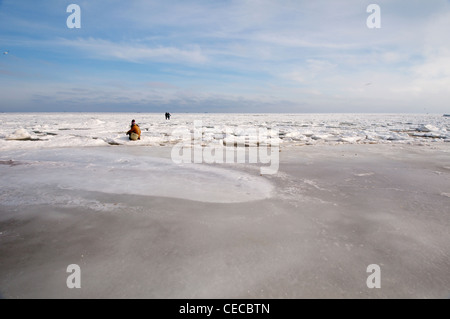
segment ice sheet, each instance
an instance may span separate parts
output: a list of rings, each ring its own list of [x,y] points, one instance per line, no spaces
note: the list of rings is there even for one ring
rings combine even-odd
[[[285,149],[280,154],[280,172],[263,178],[252,165],[212,166],[175,166],[170,161],[170,150],[160,147],[108,147],[2,151],[0,158],[0,294],[6,298],[332,298],[448,298],[450,294],[450,221],[448,217],[450,178],[450,149],[448,143],[429,146],[403,145],[322,145]],[[81,266],[81,289],[67,289],[67,267],[70,263]],[[369,289],[365,283],[369,275],[366,270],[371,263],[381,266],[381,289]],[[146,184],[137,191],[127,187],[135,182]],[[173,187],[167,195],[161,191],[167,184]],[[241,192],[251,190],[249,198]],[[164,197],[152,196],[162,192]],[[216,194],[220,187],[224,194]]]
[[[77,191],[90,191],[114,194],[123,194],[180,198],[196,201],[226,203],[251,201],[270,197],[274,186],[263,177],[221,167],[195,164],[184,164],[178,165],[169,159],[156,158],[151,156],[146,156],[145,150],[137,154],[133,154],[128,147],[109,147],[105,148],[70,148],[3,152],[0,156],[0,170],[2,177],[0,181],[0,202],[15,205],[25,204],[28,199],[26,195],[27,190],[38,190],[42,187],[52,187],[58,190]],[[45,195],[49,203],[54,201],[48,191]],[[20,190],[19,194],[16,189]]]

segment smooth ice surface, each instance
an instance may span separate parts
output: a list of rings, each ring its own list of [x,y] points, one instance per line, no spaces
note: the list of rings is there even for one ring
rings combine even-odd
[[[441,115],[417,114],[173,114],[171,121],[166,121],[163,114],[93,113],[5,113],[0,115],[0,150],[64,147],[97,146],[117,145],[150,146],[171,145],[187,139],[178,132],[184,129],[190,131],[194,131],[194,121],[201,121],[203,126],[202,133],[202,144],[215,143],[223,143],[227,137],[237,138],[252,135],[255,130],[268,129],[268,134],[278,132],[279,142],[285,146],[325,144],[406,143],[419,144],[425,142],[450,142],[450,119]],[[125,134],[132,119],[136,119],[142,130],[142,140],[130,142]]]
[[[241,202],[269,198],[274,186],[262,177],[223,168],[194,164],[185,164],[177,165],[169,158],[157,158],[148,156],[145,147],[138,152],[125,147],[107,147],[105,148],[89,148],[79,149],[75,148],[17,151],[10,152],[0,155],[0,170],[2,177],[0,181],[0,199],[3,204],[16,205],[44,203],[52,203],[55,199],[48,193],[40,195],[39,199],[30,201],[29,196],[30,191],[38,190],[43,187],[52,187],[57,190],[76,191],[89,191],[113,194],[122,194],[179,198],[196,201],[213,202]]]
[[[431,143],[427,145],[322,145],[284,148],[280,153],[280,170],[276,175],[259,176],[259,165],[241,164],[184,166],[178,167],[170,163],[170,147],[108,147],[2,151],[0,162],[0,295],[6,298],[110,298],[450,298],[450,217],[450,143]],[[77,263],[82,270],[81,289],[68,289],[66,267]],[[381,289],[368,289],[366,267],[377,263],[381,269]],[[145,185],[132,190],[135,183]]]

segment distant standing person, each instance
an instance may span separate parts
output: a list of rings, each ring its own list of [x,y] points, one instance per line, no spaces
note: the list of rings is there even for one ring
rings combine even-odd
[[[129,135],[129,139],[134,141],[139,140],[140,140],[141,132],[141,131],[138,125],[136,124],[134,118],[131,123],[131,129],[125,134]]]
[[[171,114],[169,113],[167,113],[167,117],[169,121],[170,120]]]

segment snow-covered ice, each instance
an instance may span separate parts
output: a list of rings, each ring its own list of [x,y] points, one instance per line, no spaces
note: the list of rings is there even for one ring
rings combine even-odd
[[[26,130],[21,128],[15,131],[11,134],[5,137],[6,140],[27,140],[31,139],[31,134],[27,131]]]
[[[422,143],[432,140],[439,142],[450,140],[450,119],[441,115],[415,114],[174,114],[170,121],[166,121],[162,114],[142,113],[135,114],[119,113],[41,113],[37,114],[23,113],[0,113],[0,150],[63,147],[122,145],[149,146],[172,145],[181,141],[185,138],[175,133],[181,129],[194,130],[194,121],[201,121],[203,125],[202,140],[206,143],[223,143],[227,137],[238,137],[246,134],[252,129],[268,129],[271,134],[277,133],[283,146],[324,144],[383,143]],[[142,129],[142,140],[135,142],[130,142],[125,135],[131,119],[135,119]]]

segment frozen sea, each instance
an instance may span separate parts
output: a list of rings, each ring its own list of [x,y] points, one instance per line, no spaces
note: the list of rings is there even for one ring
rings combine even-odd
[[[2,113],[0,117],[0,150],[42,148],[92,146],[117,145],[165,146],[180,142],[184,137],[176,133],[181,129],[194,130],[194,121],[200,121],[202,129],[202,139],[204,143],[221,143],[228,137],[247,135],[251,134],[251,129],[267,129],[277,134],[281,146],[351,143],[394,143],[450,142],[450,118],[440,115],[418,114],[173,114],[170,121],[166,121],[163,114],[91,113]],[[136,143],[129,142],[125,135],[132,118],[140,125],[142,132],[142,139]]]
[[[7,113],[0,116],[0,296],[7,298],[450,298],[450,134],[450,118],[439,115],[400,114],[173,114],[171,121],[166,121],[163,114],[89,113]],[[246,136],[247,144],[258,131],[270,132],[269,142],[279,144],[279,170],[274,174],[260,174],[260,163],[175,163],[171,156],[175,144],[189,142],[199,124],[202,145],[223,145],[236,138]],[[76,264],[81,268],[81,289],[67,288],[67,265]],[[369,289],[367,266],[378,264],[381,270],[381,288]],[[128,141],[126,135],[131,119],[136,119],[142,130],[142,140],[135,142]],[[178,134],[180,128],[191,134],[186,137]]]

